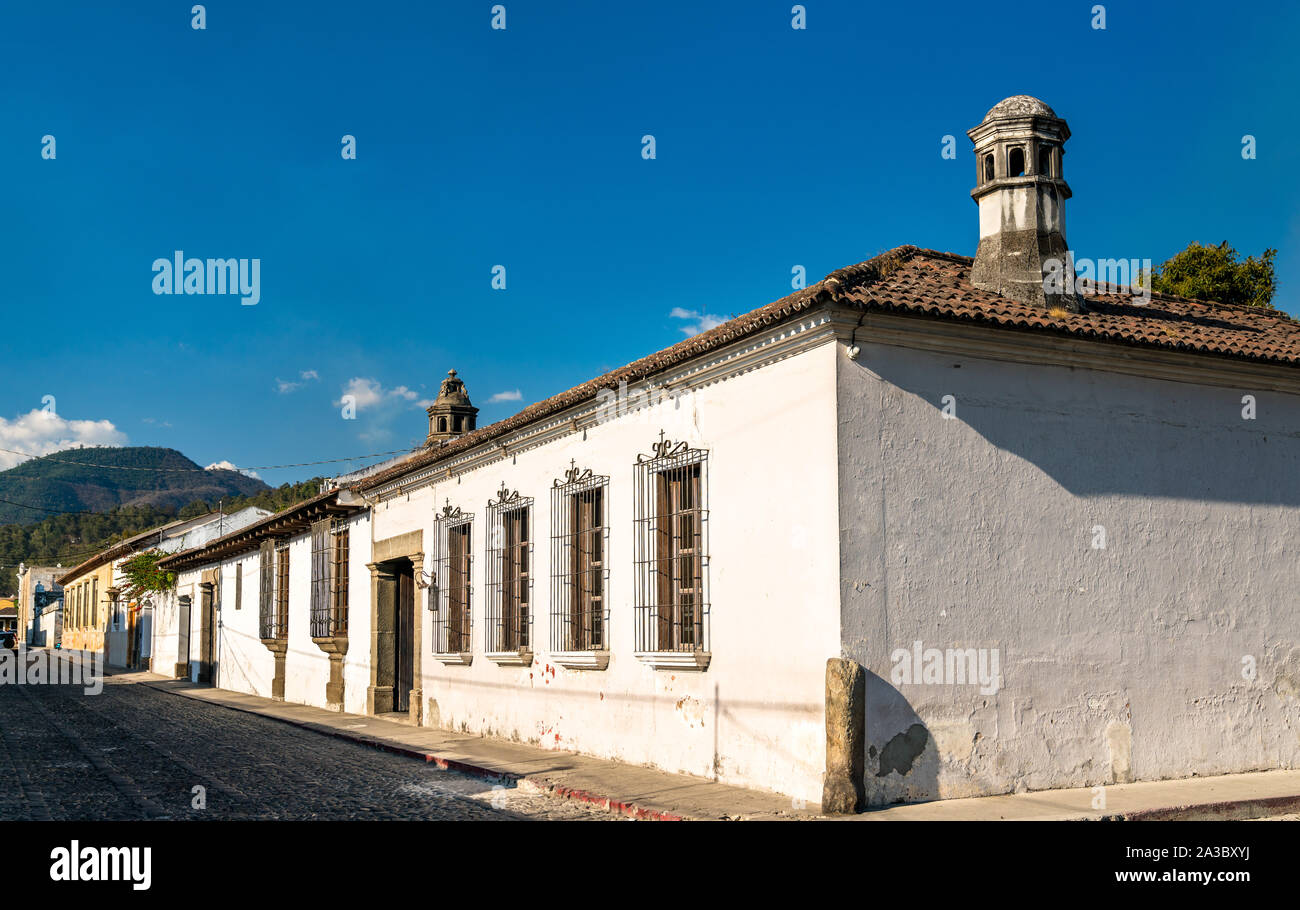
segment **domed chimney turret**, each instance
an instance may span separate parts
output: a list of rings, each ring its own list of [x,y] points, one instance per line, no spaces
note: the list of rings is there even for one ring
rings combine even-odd
[[[435,401],[427,410],[429,418],[429,430],[425,445],[432,445],[442,441],[454,439],[475,429],[475,423],[478,409],[472,406],[464,384],[454,369],[449,371],[447,378],[442,381],[439,393]]]
[[[1065,234],[1064,202],[1072,194],[1063,177],[1063,143],[1071,136],[1067,123],[1041,100],[1021,94],[999,102],[986,115],[981,124],[967,132],[973,142],[977,164],[977,185],[971,194],[978,206],[980,238],[971,277],[972,285],[1024,303],[1076,311],[1082,309],[1075,287]]]

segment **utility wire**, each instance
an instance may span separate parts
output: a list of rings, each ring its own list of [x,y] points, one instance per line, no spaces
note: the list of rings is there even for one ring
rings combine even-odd
[[[70,510],[50,509],[9,500],[5,499],[0,499],[0,503],[11,505],[52,514],[91,514],[95,510]]]
[[[1,448],[0,452],[18,455],[31,459],[42,459],[47,461],[93,468],[126,470],[156,473],[187,473],[206,472],[210,469],[197,467],[191,468],[154,468],[90,463],[58,458],[53,455],[42,455]],[[413,449],[404,449],[381,453],[376,453],[298,463],[271,465],[237,467],[232,471],[237,472],[253,470],[270,470],[344,462],[409,453]],[[231,470],[233,469],[212,469],[213,470]]]
[[[112,542],[80,553],[63,554],[28,558],[23,558],[20,563],[0,563],[0,567],[7,568],[16,568],[21,564],[31,566],[39,566],[52,561],[71,561],[63,568],[70,568],[80,563],[84,558],[102,552],[122,541]]]
[[[57,458],[50,455],[36,455],[0,447],[0,452],[5,452],[30,458],[72,465],[102,469],[112,469],[158,473],[205,473],[210,469],[202,468],[153,468],[89,463]],[[236,469],[236,473],[248,470],[266,470],[316,465],[390,456],[409,453],[413,449],[403,449],[389,452],[291,464],[258,466]],[[50,514],[98,514],[100,510],[87,509],[75,510],[52,509],[0,498],[0,503]],[[5,478],[5,472],[0,472],[0,479],[27,479],[20,477],[12,476]],[[45,478],[60,482],[71,483],[53,478]]]

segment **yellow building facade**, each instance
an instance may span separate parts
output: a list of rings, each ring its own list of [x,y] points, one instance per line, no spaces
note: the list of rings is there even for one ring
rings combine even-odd
[[[114,561],[106,551],[83,563],[58,580],[64,591],[64,610],[61,641],[62,648],[89,651],[104,651],[105,635],[112,611],[115,593],[112,589],[114,569]]]

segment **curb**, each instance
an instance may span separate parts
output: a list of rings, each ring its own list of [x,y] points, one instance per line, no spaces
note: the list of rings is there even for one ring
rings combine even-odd
[[[1248,820],[1270,815],[1300,811],[1300,794],[1284,796],[1253,798],[1147,809],[1105,817],[1100,820],[1137,821],[1215,821]]]
[[[351,733],[327,726],[268,714],[250,708],[229,704],[192,694],[185,690],[165,687],[154,681],[141,681],[136,683],[166,694],[174,695],[239,712],[257,716],[389,753],[419,760],[435,765],[442,770],[457,772],[484,779],[527,785],[530,790],[555,798],[590,804],[635,820],[660,821],[686,821],[686,817],[675,813],[643,807],[634,803],[549,782],[544,778],[497,770],[363,734]]]

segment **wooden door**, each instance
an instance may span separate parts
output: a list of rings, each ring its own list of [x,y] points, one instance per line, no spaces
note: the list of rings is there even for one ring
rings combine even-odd
[[[413,687],[413,650],[415,614],[414,605],[414,577],[412,568],[406,567],[397,571],[397,610],[394,640],[395,653],[394,710],[398,712],[408,712],[410,705],[410,692]]]

